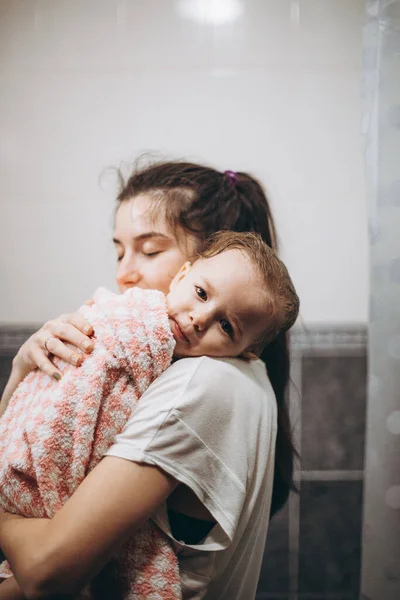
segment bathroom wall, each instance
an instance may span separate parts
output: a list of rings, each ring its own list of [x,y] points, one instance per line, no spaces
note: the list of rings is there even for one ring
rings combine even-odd
[[[220,168],[249,170],[262,180],[270,195],[280,235],[282,254],[289,267],[302,300],[301,317],[306,324],[366,323],[367,317],[367,242],[360,121],[363,0],[219,0],[213,23],[194,19],[197,0],[2,0],[0,4],[0,67],[2,92],[0,96],[0,265],[1,276],[0,323],[38,323],[79,306],[99,284],[113,287],[115,260],[111,237],[116,180],[108,169],[131,161],[145,151],[157,151],[169,157],[206,161]],[[215,0],[202,0],[200,6],[212,8]],[[235,7],[239,18],[228,20]]]
[[[366,214],[361,129],[361,71],[364,0],[221,0],[212,24],[202,12],[196,22],[191,0],[0,0],[0,70],[2,81],[0,100],[0,388],[4,385],[14,353],[35,325],[78,306],[100,284],[113,288],[115,258],[111,240],[116,181],[109,167],[125,168],[141,153],[156,151],[167,157],[205,161],[222,169],[248,170],[263,181],[270,196],[278,228],[282,251],[301,298],[301,317],[291,337],[293,361],[290,400],[299,458],[296,475],[300,493],[292,495],[286,508],[271,523],[258,590],[257,600],[357,600],[359,593],[364,430],[366,394],[366,333],[368,286]],[[235,7],[239,18],[234,20],[229,8]]]

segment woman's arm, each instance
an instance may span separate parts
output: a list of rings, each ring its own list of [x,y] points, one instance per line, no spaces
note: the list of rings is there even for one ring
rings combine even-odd
[[[14,577],[12,577],[5,580],[0,585],[0,600],[26,600],[26,596],[24,595]]]
[[[115,552],[173,491],[178,484],[176,480],[156,467],[140,464],[114,457],[105,457],[86,478],[61,510],[51,519],[28,519],[6,513],[0,513],[0,544],[10,564],[15,577],[23,592],[29,598],[47,598],[59,594],[73,594],[83,588],[101,569]]]

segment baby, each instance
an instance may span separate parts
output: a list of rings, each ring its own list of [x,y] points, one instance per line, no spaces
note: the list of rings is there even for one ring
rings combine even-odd
[[[157,291],[133,288],[118,296],[101,288],[95,292],[93,306],[84,306],[80,310],[93,327],[96,339],[93,352],[79,368],[57,361],[63,375],[59,383],[38,371],[29,374],[16,390],[0,423],[0,508],[28,517],[52,517],[65,503],[85,477],[101,459],[129,418],[135,405],[149,385],[175,360],[187,357],[204,356],[230,358],[256,359],[267,344],[280,332],[289,329],[297,318],[299,301],[286,268],[276,255],[257,235],[250,233],[219,232],[211,238],[206,248],[192,264],[186,263],[173,279],[167,297]],[[160,531],[150,521],[121,552],[119,573],[125,573],[127,597],[142,598],[152,579],[162,572],[169,599],[180,598],[179,573],[175,554]],[[11,576],[7,564],[0,565],[0,578]]]
[[[286,268],[277,256],[257,235],[250,233],[219,232],[210,239],[207,248],[193,264],[186,263],[172,281],[166,303],[172,333],[176,342],[174,356],[178,358],[193,356],[232,357],[257,357],[265,346],[280,332],[290,329],[298,315],[299,301]]]

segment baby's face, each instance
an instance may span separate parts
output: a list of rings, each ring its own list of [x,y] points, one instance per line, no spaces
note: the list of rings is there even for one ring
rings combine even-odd
[[[229,357],[238,356],[252,345],[265,328],[265,323],[268,318],[266,296],[259,277],[245,254],[238,250],[228,250],[214,257],[198,260],[192,265],[186,263],[172,281],[170,291],[167,297],[168,314],[171,328],[176,344],[174,355],[178,357],[200,356]]]

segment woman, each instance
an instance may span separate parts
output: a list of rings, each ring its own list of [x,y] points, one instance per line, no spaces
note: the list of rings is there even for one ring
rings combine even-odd
[[[11,564],[15,578],[0,585],[0,598],[47,597],[63,593],[75,593],[96,575],[120,545],[150,517],[172,539],[179,559],[183,598],[245,600],[255,596],[270,511],[273,515],[284,503],[292,486],[293,448],[284,396],[289,374],[289,362],[285,335],[264,350],[262,358],[268,368],[268,376],[261,361],[246,362],[235,359],[188,358],[177,362],[153,383],[143,396],[132,419],[102,461],[89,475],[59,513],[51,520],[27,519],[5,514],[0,515],[0,544]],[[121,189],[115,223],[114,242],[118,257],[117,282],[121,291],[133,286],[168,291],[170,281],[185,261],[195,255],[210,234],[221,229],[258,232],[270,246],[276,247],[276,236],[268,203],[260,184],[246,174],[229,171],[223,173],[199,165],[178,162],[156,164],[133,174]],[[64,346],[63,340],[90,353],[92,341],[83,321],[76,313],[47,323],[23,345],[14,360],[12,372],[1,402],[3,411],[18,382],[36,366],[55,378],[62,376],[47,357],[49,352],[77,365],[85,356]]]

